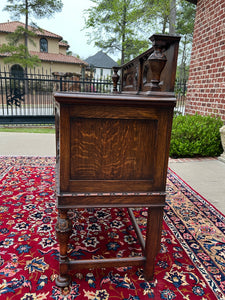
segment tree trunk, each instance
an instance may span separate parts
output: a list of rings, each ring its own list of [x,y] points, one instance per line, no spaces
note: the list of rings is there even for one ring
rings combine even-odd
[[[180,81],[186,81],[186,52],[187,38],[185,34],[184,39],[182,52],[182,56],[180,68]]]
[[[28,33],[27,35],[28,27],[28,0],[26,0],[25,3],[26,8],[24,9],[26,9],[25,20],[25,26],[24,43],[26,48],[25,49],[25,58],[27,61],[28,55]],[[25,92],[26,94],[28,89],[27,84],[27,80],[25,80]],[[25,65],[25,77],[27,77],[27,65]]]
[[[165,34],[166,32],[166,27],[168,20],[168,16],[165,15],[163,19],[163,23],[162,34]]]
[[[170,0],[170,8],[169,23],[169,34],[175,34],[176,32],[176,0]]]
[[[126,28],[126,24],[127,12],[126,1],[124,0],[123,12],[122,29],[122,45],[121,50],[122,48],[121,53],[121,65],[123,65],[125,61],[125,42],[126,36],[125,32]]]

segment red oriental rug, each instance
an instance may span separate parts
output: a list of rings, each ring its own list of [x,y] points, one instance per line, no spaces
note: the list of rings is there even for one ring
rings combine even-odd
[[[0,299],[20,300],[65,299],[103,300],[112,299],[134,300],[145,299],[184,299],[188,300],[225,299],[225,217],[169,169],[168,174],[167,188],[168,194],[165,209],[161,248],[155,266],[155,280],[147,283],[143,278],[142,269],[136,267],[89,270],[74,272],[70,294],[62,294],[60,289],[56,287],[54,281],[58,273],[58,246],[55,236],[54,228],[57,216],[55,192],[55,159],[43,157],[0,157],[0,187],[1,191],[0,202]],[[140,248],[126,210],[122,209],[89,209],[71,211],[70,216],[75,220],[73,227],[73,238],[69,247],[70,257],[80,259],[89,257],[96,258],[112,256],[119,257],[130,255],[140,255]],[[146,217],[146,209],[135,209],[134,212],[143,233],[145,233]]]

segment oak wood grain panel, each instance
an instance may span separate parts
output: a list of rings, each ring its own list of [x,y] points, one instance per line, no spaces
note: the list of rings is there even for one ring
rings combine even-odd
[[[71,118],[71,132],[70,177],[71,180],[149,180],[153,179],[154,163],[154,151],[157,128],[157,121],[151,120],[143,120],[101,119]]]

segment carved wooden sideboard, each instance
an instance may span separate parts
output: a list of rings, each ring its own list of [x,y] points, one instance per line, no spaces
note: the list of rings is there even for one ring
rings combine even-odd
[[[139,88],[133,86],[128,87],[128,74],[129,66],[122,68],[122,77],[127,79],[127,83],[123,82],[124,92],[116,94],[116,82],[118,78],[114,75],[114,94],[55,93],[56,107],[57,175],[57,195],[59,216],[56,226],[56,232],[60,247],[60,273],[56,281],[57,286],[66,287],[70,282],[69,270],[87,268],[125,266],[143,266],[146,280],[153,280],[155,258],[160,248],[163,212],[165,201],[165,191],[173,110],[176,101],[173,92],[175,73],[170,73],[169,68],[175,68],[179,37],[156,36],[152,39],[154,47],[147,56],[141,57],[142,65],[138,65],[138,60],[132,65],[133,73],[140,72],[136,79],[134,74],[130,80],[137,80]],[[71,223],[67,215],[68,209],[85,208],[92,207],[124,207],[128,210],[143,251],[143,256],[134,257],[88,260],[70,260],[67,255],[67,246],[71,230]],[[146,239],[143,238],[132,211],[136,207],[148,207]],[[163,63],[167,71],[164,75],[167,83],[167,89],[161,90],[160,83],[160,75],[163,69]],[[173,65],[169,60],[173,60]],[[151,76],[147,73],[151,71]],[[140,75],[142,79],[140,84]]]

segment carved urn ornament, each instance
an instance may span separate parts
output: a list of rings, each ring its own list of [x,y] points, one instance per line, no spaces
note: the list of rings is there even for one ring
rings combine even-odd
[[[167,59],[164,53],[164,43],[157,43],[157,41],[153,41],[153,45],[154,51],[149,57],[148,59],[149,65],[151,69],[152,73],[151,86],[151,91],[159,91],[160,89],[160,85],[159,87],[161,73],[164,68],[167,61]]]

